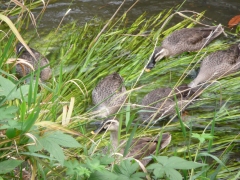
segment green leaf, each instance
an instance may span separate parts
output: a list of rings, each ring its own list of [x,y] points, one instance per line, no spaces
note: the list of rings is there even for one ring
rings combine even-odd
[[[23,124],[23,123],[15,120],[12,120],[8,121],[8,124],[9,128],[14,128],[20,130],[22,130]]]
[[[120,177],[121,175],[121,179],[125,179],[125,178],[130,179],[135,180],[142,179],[140,178],[145,176],[145,174],[144,173],[140,173],[136,172],[138,170],[139,166],[137,162],[133,161],[133,162],[132,164],[131,160],[127,159],[128,160],[123,160],[120,164],[120,165],[115,164],[114,166],[114,170]],[[119,180],[120,180],[120,178],[118,178]],[[124,178],[122,177],[126,177]]]
[[[87,165],[87,166],[92,172],[96,171],[100,171],[106,168],[104,167],[106,166],[101,165],[99,160],[97,159],[89,159],[86,161]]]
[[[166,176],[171,180],[182,180],[183,178],[179,172],[174,169],[170,168],[166,168],[168,169],[165,169]]]
[[[90,175],[89,180],[116,180],[118,177],[119,176],[115,174],[106,170],[101,170],[103,171],[96,171]]]
[[[82,147],[72,136],[65,134],[60,131],[57,131],[53,132],[48,132],[44,135],[47,136],[48,136],[48,140],[51,141],[52,141],[62,146],[69,147]]]
[[[2,106],[0,109],[0,121],[13,120],[15,116],[16,111],[17,113],[18,107],[14,106]]]
[[[166,160],[166,156],[160,156],[156,158],[159,160],[156,160],[166,168],[181,169],[193,169],[207,165],[208,164],[203,164],[195,162],[189,161],[186,160],[176,156],[173,156],[167,159]]]
[[[211,134],[207,134],[203,133],[203,134],[192,133],[192,137],[195,138],[197,138],[200,142],[201,144],[205,142],[206,138],[208,140],[213,139],[213,136]]]
[[[72,160],[74,161],[66,161],[64,162],[64,166],[67,167],[66,174],[69,175],[85,176],[89,177],[91,173],[91,171],[85,167],[81,166],[81,164],[76,160]]]
[[[37,134],[35,134],[35,136],[37,140],[37,144],[34,146],[30,146],[28,147],[31,152],[35,152],[40,150],[44,148],[46,150],[62,164],[63,164],[65,156],[62,149],[59,145],[61,145],[69,147],[80,147],[80,144],[74,139],[69,135],[67,135],[59,131],[49,131],[51,132],[44,133],[44,134],[40,136]],[[28,141],[33,142],[32,138]],[[69,144],[66,143],[68,142]]]
[[[23,162],[22,160],[8,160],[0,162],[0,174],[5,174],[13,170]]]
[[[38,141],[42,138],[44,137],[37,135],[39,134],[34,134],[36,139],[37,139],[36,144],[34,145],[29,145],[28,147],[29,151],[33,153],[34,152],[36,152],[42,150],[43,148],[42,144]],[[33,139],[29,139],[29,143],[27,144],[31,144],[34,143]],[[39,133],[38,130],[37,132]]]
[[[97,154],[93,156],[95,157],[93,158],[99,159],[100,163],[100,164],[105,165],[111,164],[115,159],[114,158],[109,156],[110,155]]]
[[[145,178],[146,174],[142,172],[137,172],[133,174],[132,175],[130,179],[133,180],[142,180],[144,176]]]
[[[45,150],[46,150],[54,157],[63,165],[65,157],[65,156],[62,149],[56,142],[51,141],[50,142],[48,138],[41,138],[43,139],[39,139],[40,144],[41,143]]]
[[[21,97],[27,95],[29,90],[29,85],[24,85],[20,86],[17,90],[17,86],[8,79],[7,79],[0,75],[0,96],[5,96],[7,99],[8,100],[21,99]]]
[[[8,128],[6,132],[6,136],[10,139],[16,137],[18,134],[19,136],[19,134],[16,129],[12,128]]]
[[[169,158],[166,156],[153,156],[157,161],[159,163],[155,163],[148,166],[147,169],[153,169],[153,171],[154,175],[158,178],[163,178],[166,173],[167,178],[168,176],[171,180],[175,180],[182,179],[182,178],[181,174],[177,171],[174,169],[192,169],[204,166],[207,164],[204,164],[188,161],[184,159],[174,156],[173,156]]]
[[[150,165],[146,168],[149,169],[154,169],[153,174],[158,178],[163,178],[165,174],[165,172],[163,166],[160,164],[155,163]]]

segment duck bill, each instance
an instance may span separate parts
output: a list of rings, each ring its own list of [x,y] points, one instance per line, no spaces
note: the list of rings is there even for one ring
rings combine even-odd
[[[150,72],[153,67],[154,69],[155,64],[155,60],[151,59],[151,61],[150,61],[145,69],[146,72]]]
[[[96,130],[92,131],[91,130],[91,134],[95,135],[103,132],[107,130],[103,127],[105,123],[105,121],[103,122],[101,122],[98,126]]]

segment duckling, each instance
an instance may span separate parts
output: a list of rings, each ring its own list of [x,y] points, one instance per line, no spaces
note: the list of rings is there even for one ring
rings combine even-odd
[[[48,65],[49,63],[48,59],[45,57],[39,52],[31,48],[30,48],[33,53],[35,57],[35,58],[26,50],[22,43],[18,43],[16,46],[16,53],[19,59],[20,58],[26,60],[27,62],[33,66],[34,70],[35,70],[44,66]],[[24,64],[17,64],[16,66],[16,70],[17,76],[21,77],[25,76],[31,72],[32,70],[31,68]],[[40,78],[42,81],[46,81],[51,77],[52,73],[50,66],[46,66],[48,67],[43,68],[40,73]],[[36,57],[36,61],[35,59]]]
[[[152,160],[150,159],[141,159],[154,153],[157,147],[158,141],[159,138],[144,137],[140,137],[140,138],[133,139],[132,144],[131,142],[131,147],[126,157],[133,157],[136,159],[140,160],[141,163],[145,166]],[[111,147],[110,152],[113,153],[119,152],[123,154],[125,149],[126,141],[122,141],[119,145],[118,141],[118,137],[119,123],[117,120],[113,119],[114,120],[108,120],[99,128],[95,131],[95,133],[99,133],[102,131],[108,130],[111,132],[110,135],[110,139]],[[169,133],[163,133],[162,136],[161,140],[160,149],[164,149],[167,145],[168,146],[171,141],[171,134]],[[108,149],[104,149],[104,153],[109,152]]]
[[[149,63],[146,68],[147,72],[151,70],[155,65],[157,61],[161,60],[164,57],[174,56],[180,54],[184,52],[188,52],[197,51],[209,44],[209,43],[221,34],[224,30],[221,25],[211,27],[203,28],[205,27],[189,28],[185,28],[178,30],[175,31],[164,39],[162,42],[162,46],[160,47],[156,47]]]
[[[116,72],[107,76],[99,82],[92,92],[92,98],[93,104],[97,106],[97,110],[100,112],[98,117],[105,118],[109,115],[114,114],[118,111],[121,106],[125,101],[127,96],[126,93],[126,89],[124,85],[124,81],[122,77],[117,73]]]
[[[181,85],[174,90],[170,97],[168,97],[170,94],[172,90],[171,88],[159,88],[152,91],[143,97],[141,105],[144,107],[139,113],[140,113],[140,118],[145,121],[151,120],[154,116],[154,120],[158,120],[160,118],[172,115],[176,112],[175,108],[176,106],[176,102],[174,98],[174,94],[176,95],[178,107],[181,111],[189,102],[188,97],[189,97],[194,94],[197,90],[198,89],[191,89],[186,85]],[[154,113],[159,112],[156,114]]]
[[[199,84],[207,81],[210,80],[216,79],[224,75],[227,75],[236,72],[240,69],[240,44],[236,44],[231,46],[230,47],[230,48],[226,50],[222,50],[218,51],[212,53],[206,57],[205,57],[201,63],[200,70],[196,78],[188,85],[191,89],[195,87]]]

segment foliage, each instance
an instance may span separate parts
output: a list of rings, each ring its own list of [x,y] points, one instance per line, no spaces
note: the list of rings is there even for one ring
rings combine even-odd
[[[188,161],[179,157],[173,156],[169,158],[166,156],[159,156],[157,157],[153,157],[156,159],[157,163],[152,164],[148,166],[148,169],[152,169],[153,171],[154,176],[157,178],[162,178],[166,177],[170,179],[171,180],[179,180],[183,179],[182,175],[175,169],[181,169],[183,170],[186,169],[193,169],[207,165],[205,164],[204,164]]]
[[[14,171],[14,168],[20,165],[23,161],[19,160],[8,160],[0,162],[0,174],[5,174],[12,171],[13,169]]]

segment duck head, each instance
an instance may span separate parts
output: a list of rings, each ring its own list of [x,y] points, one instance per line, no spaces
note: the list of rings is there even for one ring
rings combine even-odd
[[[168,50],[162,47],[156,47],[151,57],[150,61],[147,66],[145,70],[147,72],[148,72],[155,66],[156,62],[160,61],[162,58],[168,55]]]
[[[25,48],[23,44],[19,42],[20,43],[17,43],[15,50],[17,55],[20,54],[24,49],[25,51]]]
[[[116,131],[117,133],[119,126],[119,122],[116,120],[114,119],[110,119],[112,120],[108,120],[104,122],[93,132],[91,133],[94,134],[98,134],[103,132],[107,130],[112,131]]]

